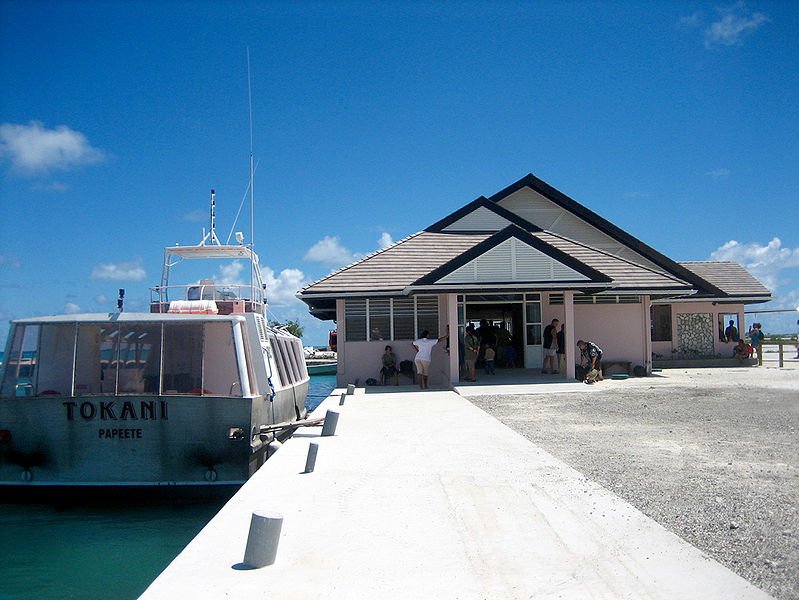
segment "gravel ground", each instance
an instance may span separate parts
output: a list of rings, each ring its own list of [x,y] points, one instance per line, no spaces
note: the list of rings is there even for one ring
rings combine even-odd
[[[624,499],[674,533],[778,599],[799,599],[799,369],[754,368],[669,370],[648,378],[601,382],[581,393],[470,397],[471,401],[521,434]]]

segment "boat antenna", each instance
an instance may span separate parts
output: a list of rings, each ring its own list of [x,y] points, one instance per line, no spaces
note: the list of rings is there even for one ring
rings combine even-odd
[[[210,228],[208,234],[204,234],[200,246],[205,246],[207,241],[212,244],[221,245],[221,243],[218,238],[215,231],[215,190],[211,188],[210,207]]]
[[[252,105],[251,76],[249,47],[247,47],[248,92],[249,122],[249,140],[250,144],[249,161],[249,170],[250,180],[249,184],[250,192],[250,250],[254,252],[254,170],[253,147],[253,128]],[[251,298],[255,299],[255,292],[253,288],[254,276],[254,271],[255,267],[251,258],[250,280],[251,294]],[[263,294],[263,289],[258,291]]]

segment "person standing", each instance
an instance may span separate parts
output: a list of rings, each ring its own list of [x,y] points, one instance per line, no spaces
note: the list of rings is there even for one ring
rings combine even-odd
[[[762,364],[762,344],[765,336],[762,332],[760,323],[753,323],[752,328],[749,333],[752,347],[757,354],[758,364]]]
[[[557,363],[559,371],[565,371],[565,323],[561,325],[560,329],[557,334],[557,343],[558,345],[556,353],[557,355]]]
[[[734,324],[734,320],[729,320],[729,324],[725,331],[725,338],[726,342],[737,342],[739,337],[738,335],[738,331]]]
[[[473,326],[470,324],[466,329],[466,333],[464,337],[464,344],[465,380],[468,381],[476,381],[476,363],[480,348],[480,342]]]
[[[430,338],[428,329],[421,332],[421,337],[413,342],[412,345],[416,351],[415,362],[417,373],[417,378],[420,385],[421,389],[427,389],[430,366],[432,359],[432,350],[439,342],[449,337],[446,335],[436,338]]]
[[[799,320],[797,320],[797,342],[796,346],[797,354],[795,358],[798,359],[799,359]]]
[[[491,375],[495,374],[495,361],[496,353],[492,345],[487,344],[484,351],[485,371],[486,374]]]
[[[558,343],[557,336],[559,320],[555,318],[551,322],[544,330],[543,335],[543,358],[542,373],[546,374],[550,372],[555,373],[559,373],[557,366],[557,353]]]

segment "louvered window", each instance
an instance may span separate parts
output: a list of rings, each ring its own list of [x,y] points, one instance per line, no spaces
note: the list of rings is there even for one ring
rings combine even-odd
[[[391,328],[391,298],[374,298],[368,300],[369,329],[369,341],[386,340],[392,339]]]
[[[416,333],[419,337],[422,331],[427,330],[437,336],[438,334],[438,299],[434,296],[417,296],[416,301],[417,327]]]
[[[437,296],[406,297],[359,299],[347,299],[345,303],[346,341],[409,340],[416,339],[424,329],[437,335],[439,330],[438,300]]]
[[[366,336],[367,330],[366,326],[367,316],[367,301],[364,299],[347,299],[345,305],[346,341],[366,341]]]
[[[398,340],[411,340],[416,339],[415,335],[414,298],[401,297],[403,298],[392,298],[393,310],[393,320],[394,326],[393,339]]]

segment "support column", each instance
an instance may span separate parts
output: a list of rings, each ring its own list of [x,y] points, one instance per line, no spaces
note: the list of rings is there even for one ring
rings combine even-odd
[[[651,299],[649,295],[645,295],[641,297],[643,310],[643,330],[644,350],[643,365],[646,370],[647,375],[651,375],[652,371],[652,350],[651,327]]]
[[[451,385],[456,385],[459,380],[459,346],[457,311],[457,294],[453,293],[446,294],[447,312],[447,321],[449,329],[449,381]]]
[[[568,379],[575,380],[576,341],[575,334],[574,305],[573,299],[574,295],[574,291],[564,291],[564,307],[565,315],[564,317],[566,325],[564,339],[565,346],[566,376]]]

